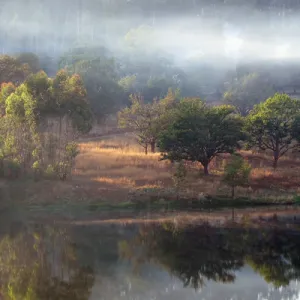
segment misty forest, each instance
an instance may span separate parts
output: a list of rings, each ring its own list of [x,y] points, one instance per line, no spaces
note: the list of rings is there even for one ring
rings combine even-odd
[[[109,202],[143,206],[150,202],[183,204],[189,200],[202,204],[205,199],[219,199],[276,202],[297,202],[300,165],[300,66],[296,33],[299,28],[298,13],[300,2],[295,0],[283,1],[190,0],[158,0],[152,1],[132,0],[116,1],[112,0],[40,1],[32,0],[25,3],[15,0],[3,2],[1,6],[0,107],[0,174],[3,180],[4,195],[16,199],[23,198],[25,188],[29,202],[47,188],[54,192],[41,196],[46,201],[70,199],[92,203]]]

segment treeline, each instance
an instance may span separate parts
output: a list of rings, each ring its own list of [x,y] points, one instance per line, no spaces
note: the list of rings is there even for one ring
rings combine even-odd
[[[70,132],[87,132],[95,121],[102,122],[110,115],[119,111],[119,125],[135,132],[146,153],[150,149],[153,153],[158,146],[165,159],[199,161],[203,166],[207,175],[210,161],[219,153],[231,153],[242,147],[258,147],[263,150],[267,149],[273,153],[275,169],[280,158],[289,151],[298,149],[298,123],[299,101],[292,98],[298,94],[300,72],[297,67],[277,65],[277,70],[287,72],[274,72],[274,64],[259,64],[239,65],[234,72],[223,65],[217,68],[206,63],[204,58],[198,60],[199,63],[180,68],[163,53],[154,48],[142,52],[143,34],[148,28],[141,28],[130,33],[126,38],[127,42],[126,55],[113,58],[111,53],[104,47],[83,47],[72,49],[61,57],[58,65],[54,70],[58,73],[49,76],[49,65],[33,53],[23,53],[13,57],[6,55],[0,56],[1,112],[3,117],[2,136],[3,160],[18,161],[24,170],[34,165],[36,170],[57,169],[62,179],[66,178],[77,152],[74,147],[65,146],[71,141],[75,141],[75,133],[70,139]],[[66,152],[68,148],[72,153],[66,164],[60,151]],[[26,140],[26,147],[20,142],[25,133],[30,135]],[[50,125],[48,119],[55,120],[54,125]],[[65,142],[60,141],[64,135]],[[46,159],[47,154],[53,158]],[[22,128],[26,132],[19,133]],[[14,133],[9,132],[15,127]],[[24,153],[20,155],[20,148]]]
[[[140,143],[145,149],[147,155],[149,145],[153,153],[157,145],[162,154],[162,159],[179,162],[184,160],[201,163],[204,169],[205,176],[209,174],[208,168],[211,161],[221,153],[233,153],[243,148],[252,148],[271,151],[273,158],[273,167],[277,168],[278,160],[289,151],[300,151],[300,100],[292,98],[285,94],[277,93],[265,100],[244,111],[246,116],[241,115],[241,100],[247,101],[247,97],[243,98],[234,98],[234,91],[230,97],[231,105],[226,104],[211,106],[198,98],[180,98],[179,94],[173,92],[171,88],[166,98],[150,103],[145,103],[140,95],[131,95],[132,105],[119,113],[119,120],[120,126],[133,130],[136,134]],[[225,96],[224,101],[229,101]]]

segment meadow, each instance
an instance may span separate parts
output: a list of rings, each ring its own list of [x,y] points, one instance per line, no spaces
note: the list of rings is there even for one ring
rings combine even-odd
[[[33,180],[1,181],[2,198],[33,205],[70,204],[95,204],[108,203],[114,205],[133,203],[144,203],[156,201],[176,201],[176,199],[194,199],[204,201],[208,198],[223,198],[227,201],[230,197],[230,189],[222,181],[223,170],[229,155],[218,156],[210,165],[210,176],[204,176],[200,163],[185,163],[187,175],[178,192],[174,186],[173,175],[175,171],[174,165],[168,161],[162,161],[160,153],[144,155],[143,148],[137,143],[133,133],[108,133],[98,136],[93,135],[82,137],[79,143],[80,153],[77,157],[71,177],[65,181],[53,180]],[[242,156],[247,159],[252,167],[249,184],[236,189],[236,199],[243,198],[252,201],[266,201],[272,204],[293,203],[297,199],[296,195],[300,192],[300,161],[296,154],[289,154],[281,159],[277,170],[272,169],[272,157],[267,153],[263,152],[241,151]]]
[[[92,139],[84,139],[80,144],[80,154],[77,158],[73,176],[73,180],[82,188],[93,185],[89,192],[93,193],[92,198],[96,194],[111,201],[127,201],[130,195],[136,193],[140,195],[145,190],[155,193],[162,191],[172,191],[174,184],[172,178],[176,167],[167,161],[162,161],[159,153],[145,155],[143,150],[137,143],[133,135],[129,133],[114,134]],[[300,161],[296,154],[290,154],[282,158],[276,171],[272,167],[272,159],[269,153],[246,151],[240,153],[248,160],[252,167],[249,185],[237,188],[237,196],[258,199],[271,199],[277,201],[292,199],[299,191]],[[230,189],[222,183],[222,175],[228,156],[224,155],[215,159],[210,166],[211,176],[203,176],[200,163],[186,163],[187,176],[180,189],[180,193],[189,198],[196,198],[205,195],[215,196],[222,195],[230,195]]]

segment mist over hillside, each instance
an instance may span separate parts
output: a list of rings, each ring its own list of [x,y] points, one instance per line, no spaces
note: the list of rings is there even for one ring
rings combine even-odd
[[[234,57],[257,58],[288,56],[293,57],[298,53],[292,49],[298,46],[295,35],[299,29],[299,13],[300,1],[292,0],[283,2],[274,0],[262,1],[255,0],[249,1],[223,0],[193,0],[187,1],[175,0],[157,0],[153,1],[131,0],[110,1],[106,0],[78,0],[50,1],[32,0],[28,1],[13,0],[1,2],[0,21],[1,52],[8,53],[30,51],[55,57],[72,47],[80,45],[103,45],[113,51],[120,51],[124,37],[132,28],[136,28],[142,25],[152,27],[156,33],[155,39],[145,43],[145,47],[154,46],[171,54],[178,60],[189,58],[205,54],[213,57],[226,55],[232,58],[232,52]]]
[[[252,72],[262,74],[276,86],[275,90],[285,89],[293,76],[298,78],[297,67],[300,62],[298,48],[300,43],[296,36],[299,31],[300,1],[258,0],[156,0],[152,1],[140,0],[70,0],[58,1],[34,0],[26,1],[16,0],[2,1],[0,12],[0,47],[2,54],[15,55],[26,52],[31,52],[37,55],[40,61],[40,68],[53,78],[60,68],[68,68],[82,76],[84,72],[77,62],[89,61],[95,66],[101,59],[101,68],[97,72],[102,74],[102,84],[98,82],[94,88],[98,92],[102,87],[102,95],[108,99],[108,105],[114,106],[112,99],[125,98],[120,102],[127,103],[130,92],[141,92],[149,102],[156,97],[164,97],[169,87],[180,89],[183,96],[197,96],[214,101],[219,101],[229,85],[236,79]],[[117,91],[118,87],[111,82],[126,84],[124,96],[120,96]],[[92,85],[92,77],[86,76],[87,84]]]

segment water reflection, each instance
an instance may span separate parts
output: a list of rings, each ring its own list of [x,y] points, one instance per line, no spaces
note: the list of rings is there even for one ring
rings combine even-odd
[[[132,241],[124,241],[121,245],[122,252],[125,257],[135,262],[141,262],[150,261],[161,266],[183,281],[185,286],[196,288],[202,287],[206,280],[225,283],[231,283],[235,281],[237,271],[247,264],[256,272],[260,274],[267,283],[271,283],[276,287],[287,286],[293,280],[300,278],[300,232],[289,230],[274,229],[232,228],[215,228],[208,225],[196,226],[189,226],[178,228],[171,223],[149,226],[141,226],[139,233]]]
[[[179,226],[171,222],[158,223],[121,225],[121,223],[83,226],[64,226],[29,223],[10,226],[9,230],[2,228],[0,240],[0,275],[1,299],[27,300],[48,299],[108,299],[202,299],[299,299],[300,289],[297,281],[300,277],[300,237],[297,229],[267,228],[255,228],[251,226],[214,227],[207,224]]]
[[[28,300],[43,299],[73,299],[79,300],[89,299],[91,290],[94,283],[94,272],[92,267],[80,264],[77,259],[76,252],[66,231],[57,228],[45,226],[33,226],[29,227],[23,227],[20,232],[2,236],[0,243],[0,276],[1,292],[3,299],[24,299]]]

